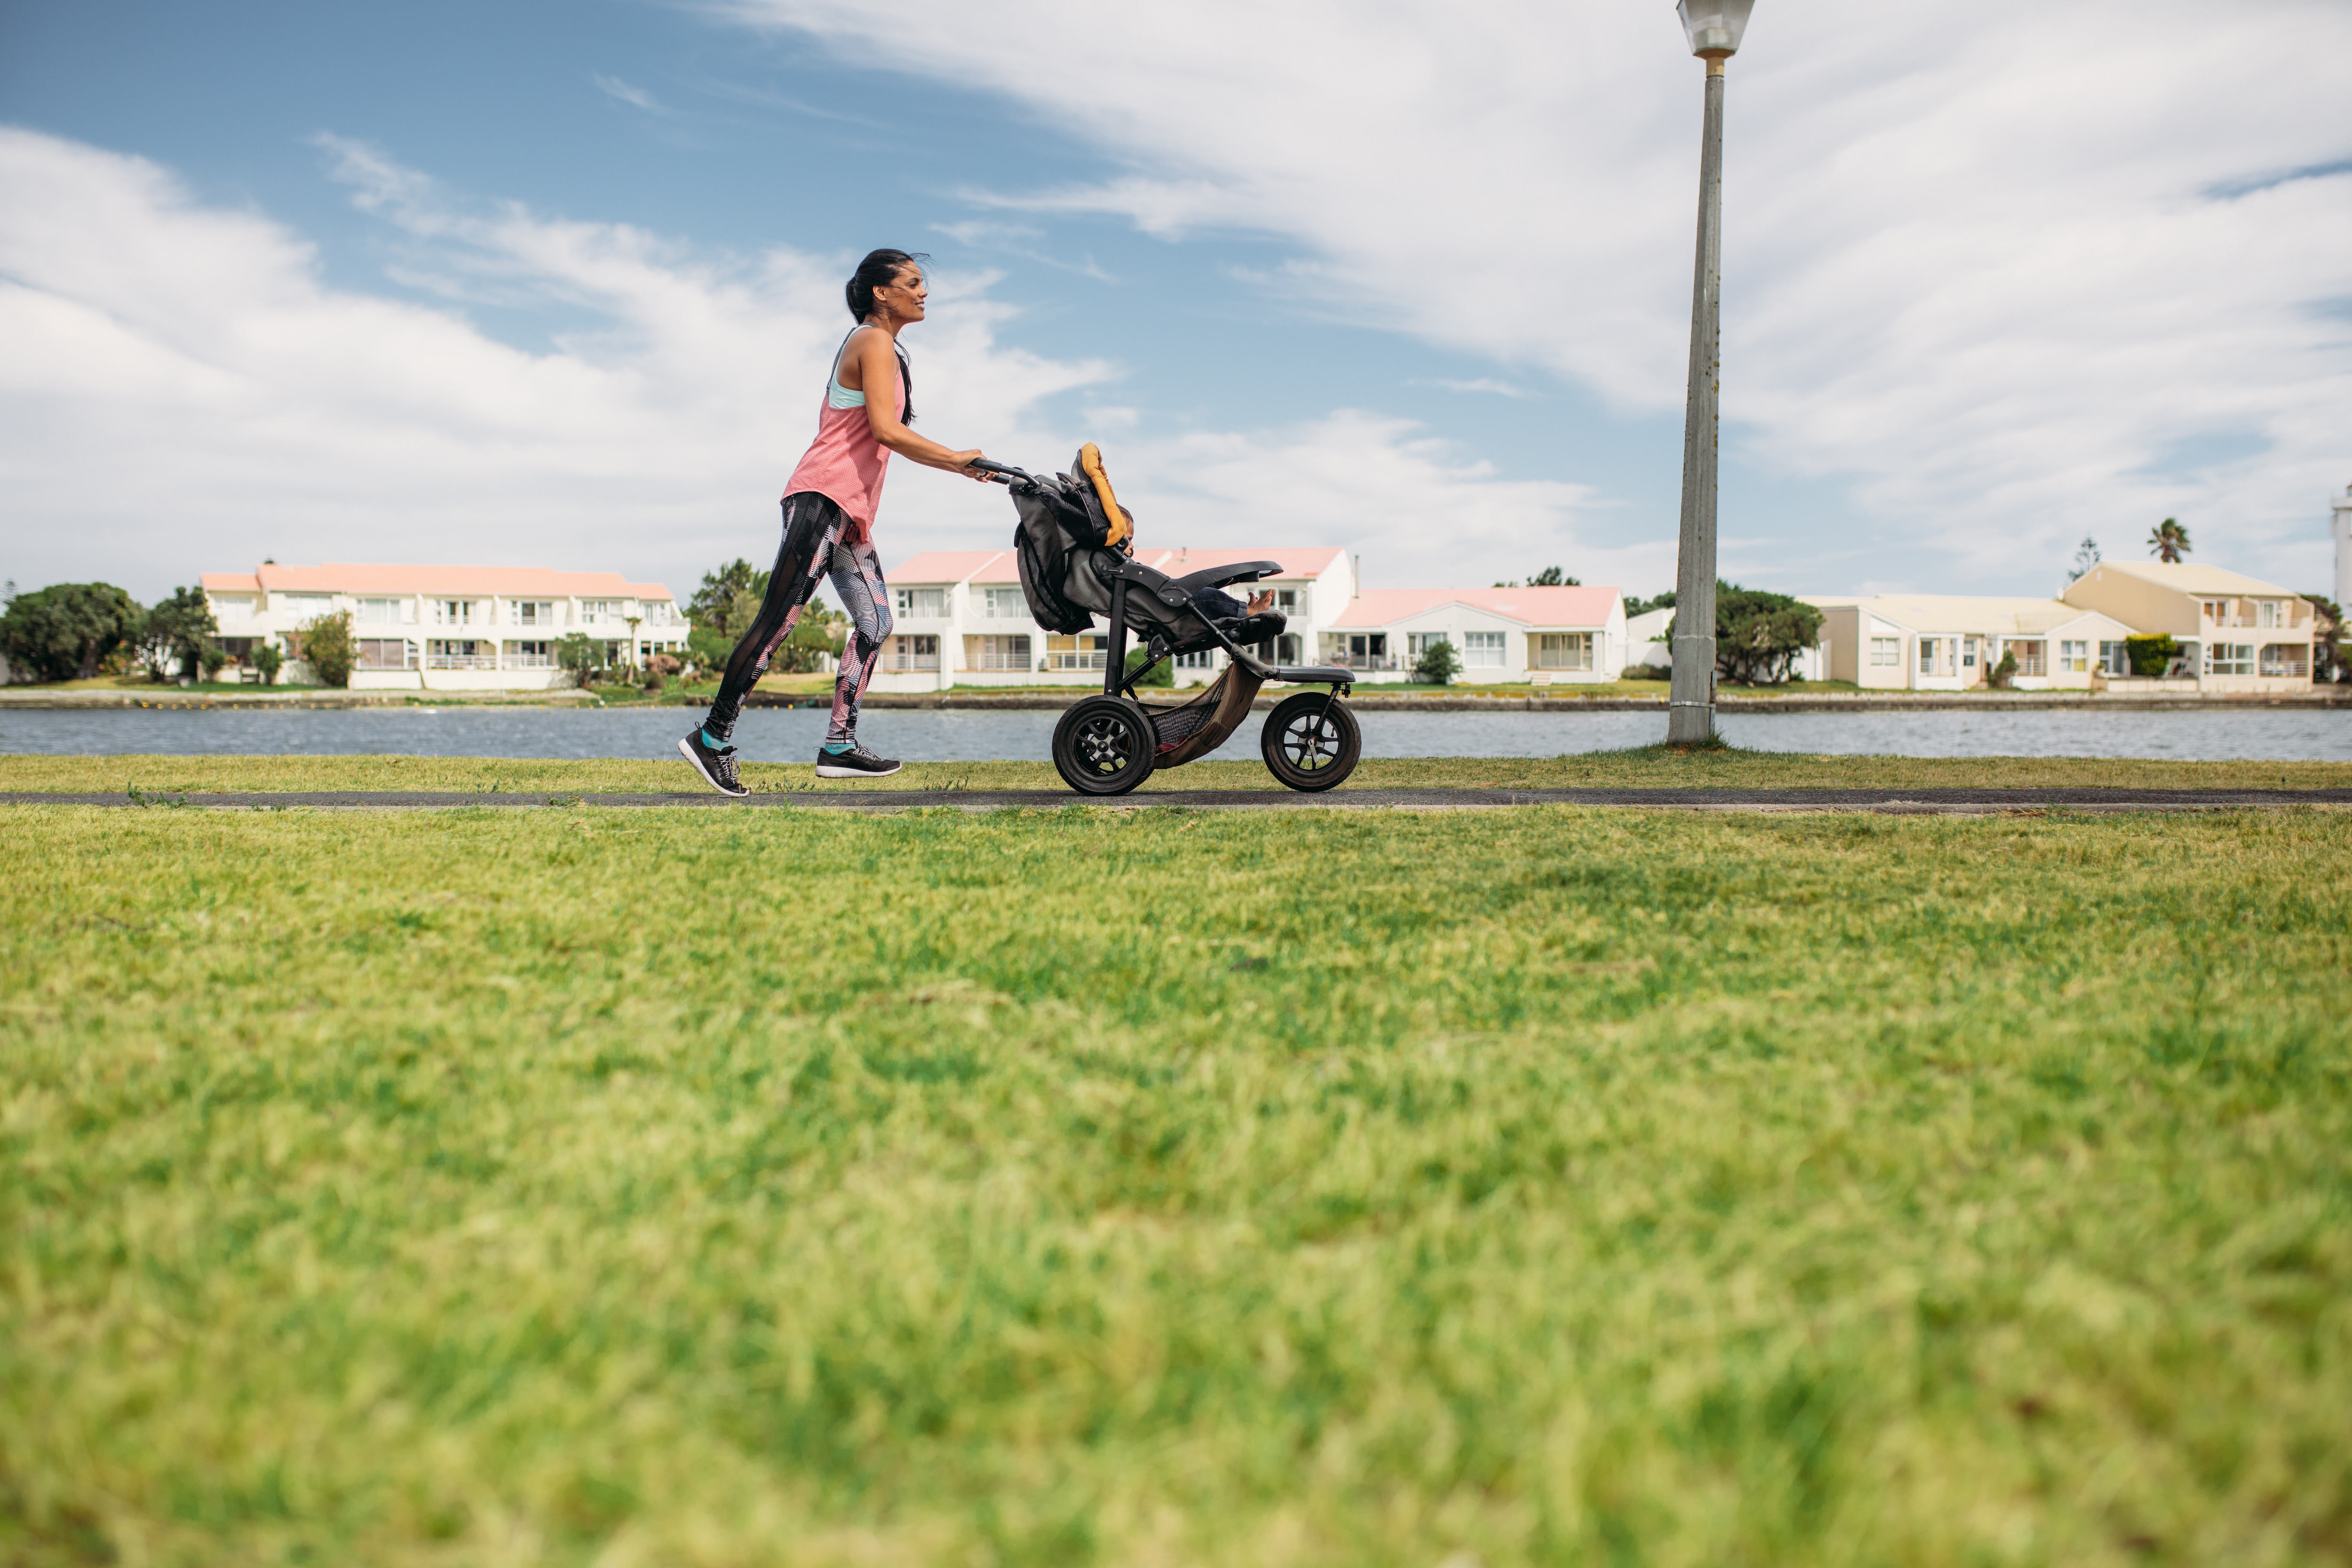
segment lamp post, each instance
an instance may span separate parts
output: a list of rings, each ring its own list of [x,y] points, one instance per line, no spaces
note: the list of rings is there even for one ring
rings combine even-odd
[[[1704,744],[1713,739],[1719,367],[1719,312],[1722,132],[1726,61],[1738,48],[1755,0],[1678,0],[1677,11],[1694,56],[1706,60],[1700,190],[1691,335],[1668,736],[1669,745]]]

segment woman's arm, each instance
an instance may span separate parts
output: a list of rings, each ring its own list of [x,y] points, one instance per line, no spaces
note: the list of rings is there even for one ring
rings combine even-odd
[[[979,449],[953,451],[912,431],[898,418],[899,366],[890,334],[877,328],[857,332],[845,357],[853,361],[857,376],[856,391],[882,387],[889,390],[881,397],[866,392],[866,410],[872,433],[880,444],[915,462],[950,472],[966,472],[969,476],[985,483],[989,476],[969,469],[970,464],[985,455]]]

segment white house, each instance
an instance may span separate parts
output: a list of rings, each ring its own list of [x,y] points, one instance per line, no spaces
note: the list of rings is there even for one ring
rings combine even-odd
[[[1627,630],[1622,594],[1615,587],[1438,588],[1364,591],[1334,618],[1319,626],[1316,662],[1363,671],[1368,683],[1405,682],[1426,648],[1439,641],[1453,644],[1463,682],[1480,684],[1516,682],[1600,683],[1617,679],[1627,659]]]
[[[889,572],[895,624],[872,684],[877,691],[933,691],[955,686],[1099,685],[1108,657],[1107,631],[1049,635],[1035,624],[1023,592],[1014,552],[1003,550],[921,552]],[[1278,662],[1297,664],[1315,644],[1314,630],[1335,620],[1353,594],[1353,570],[1346,553],[1335,547],[1271,548],[1250,549],[1141,549],[1135,559],[1172,577],[1246,560],[1278,560],[1282,573],[1256,583],[1234,585],[1237,594],[1270,589],[1290,625],[1269,653]],[[1180,656],[1175,675],[1180,685],[1206,684],[1227,660],[1222,650]]]
[[[2134,630],[2114,617],[2056,599],[1892,594],[1868,597],[1805,597],[1805,601],[1823,610],[1829,677],[1871,689],[1958,691],[1981,685],[2006,653],[2015,659],[2014,686],[2020,689],[2088,689],[2095,672],[2125,670],[2123,642]]]
[[[227,650],[241,665],[265,642],[298,657],[300,627],[321,615],[351,612],[360,657],[351,683],[354,689],[489,690],[549,688],[565,683],[555,659],[555,643],[576,631],[602,642],[607,664],[636,664],[656,653],[682,651],[689,626],[666,586],[628,581],[619,573],[564,571],[547,569],[352,564],[289,567],[266,562],[251,574],[205,573],[200,579]]]

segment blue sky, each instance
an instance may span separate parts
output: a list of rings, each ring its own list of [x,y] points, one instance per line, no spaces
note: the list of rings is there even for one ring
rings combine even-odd
[[[822,374],[825,269],[878,243],[933,253],[940,310],[910,336],[931,434],[1033,465],[1099,439],[1151,538],[1191,543],[1338,543],[1363,551],[1370,585],[1490,580],[1548,564],[1647,593],[1671,580],[1698,79],[1667,7],[1595,6],[1496,78],[1437,8],[1379,25],[1321,12],[1308,49],[1285,51],[1248,7],[1200,6],[1186,37],[1055,5],[870,9],[794,0],[403,5],[19,4],[0,8],[0,121],[18,131],[19,219],[0,261],[15,305],[124,325],[138,344],[31,331],[33,369],[0,389],[39,415],[0,455],[8,573],[21,582],[107,576],[142,594],[259,559],[460,559],[614,567],[685,586],[716,559],[772,549],[774,493],[805,438]],[[2345,134],[2326,114],[2271,114],[2243,31],[2183,35],[2158,65],[2214,106],[2166,146],[2162,105],[2114,105],[2126,133],[2053,161],[1975,72],[1920,83],[1921,101],[1887,113],[1882,63],[1916,40],[1835,37],[1766,0],[1732,81],[1723,523],[1727,574],[1790,591],[2050,589],[2084,531],[2121,555],[2162,515],[2187,516],[2212,559],[2322,581],[2326,492],[2348,477],[2343,260],[2307,259],[2245,278],[2246,250],[2306,246],[2344,257]],[[895,476],[884,515],[885,556],[998,541],[1010,512],[914,471]],[[1993,5],[1974,44],[2015,94],[2042,95],[2070,52],[2027,5]],[[740,323],[793,320],[757,368],[678,326],[681,294]],[[495,438],[435,414],[437,375],[457,404],[509,373]],[[1946,194],[1887,204],[1885,168],[1936,168]],[[2079,307],[2109,266],[2141,279],[2128,311]],[[2346,32],[2338,8],[2277,5],[2252,19]],[[2170,224],[2189,235],[2156,271],[2128,257]],[[663,375],[733,412],[688,421]],[[343,338],[309,364],[251,343]],[[196,390],[158,396],[151,350]],[[562,387],[600,385],[593,419]],[[236,329],[202,319],[215,286]]]

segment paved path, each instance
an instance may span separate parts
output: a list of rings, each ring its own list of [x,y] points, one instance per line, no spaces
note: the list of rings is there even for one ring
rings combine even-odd
[[[1855,811],[1920,815],[1978,815],[2054,809],[2097,813],[2352,806],[2352,789],[2209,790],[2053,788],[1964,789],[1342,789],[1320,795],[1280,790],[1162,790],[1109,799],[1087,799],[1065,790],[896,790],[820,789],[758,794],[738,801],[709,792],[643,793],[448,792],[100,793],[0,792],[0,804],[184,807],[243,810],[295,808],[398,810],[574,807],[719,810],[782,808],[879,812],[940,806],[971,811],[1092,805],[1251,810],[1312,809],[1489,809],[1538,805],[1756,812]]]

